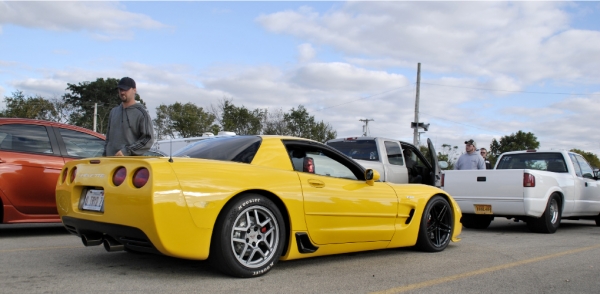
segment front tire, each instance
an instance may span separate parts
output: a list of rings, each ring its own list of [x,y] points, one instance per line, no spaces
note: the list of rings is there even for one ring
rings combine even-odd
[[[417,241],[416,248],[422,251],[431,252],[436,252],[443,251],[449,244],[453,230],[454,221],[454,217],[452,208],[446,199],[441,196],[435,196],[429,200],[423,212]]]
[[[260,276],[268,272],[278,261],[283,249],[286,232],[283,218],[277,206],[270,200],[262,195],[254,194],[247,194],[232,201],[225,206],[215,225],[209,258],[210,263],[219,270],[230,275],[243,278]]]
[[[559,196],[556,194],[552,194],[549,199],[545,210],[543,214],[540,218],[531,218],[527,221],[527,225],[530,231],[540,233],[555,233],[558,228],[560,224],[561,218],[561,204]]]

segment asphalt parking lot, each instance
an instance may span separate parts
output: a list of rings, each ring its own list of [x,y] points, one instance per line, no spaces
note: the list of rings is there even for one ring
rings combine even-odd
[[[551,235],[530,233],[524,223],[517,223],[504,219],[496,219],[488,229],[483,231],[464,229],[459,243],[453,243],[442,253],[424,253],[408,249],[393,249],[281,262],[268,274],[259,278],[241,279],[225,276],[214,270],[206,262],[185,260],[156,255],[121,252],[106,252],[102,246],[84,247],[78,238],[67,233],[60,224],[26,225],[0,225],[0,293],[7,293],[174,293],[438,293],[598,293],[600,286],[600,230],[593,221],[563,221],[557,233]]]

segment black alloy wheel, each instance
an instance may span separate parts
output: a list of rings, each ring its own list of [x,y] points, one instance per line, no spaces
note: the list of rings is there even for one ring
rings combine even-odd
[[[425,208],[422,216],[416,248],[422,251],[431,252],[436,252],[443,251],[448,245],[451,239],[454,223],[454,217],[452,208],[447,200],[441,196],[435,196],[430,199]]]

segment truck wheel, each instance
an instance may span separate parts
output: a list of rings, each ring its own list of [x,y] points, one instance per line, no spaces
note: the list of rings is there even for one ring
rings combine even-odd
[[[461,221],[462,225],[466,228],[475,229],[487,229],[494,218],[493,216],[483,215],[463,214]]]
[[[452,208],[446,199],[440,196],[434,196],[427,204],[423,212],[417,241],[416,248],[422,251],[431,252],[436,252],[443,251],[448,245],[450,241],[454,223],[454,217]]]
[[[531,218],[527,221],[527,225],[530,231],[540,233],[555,233],[558,228],[560,224],[561,218],[561,208],[560,199],[557,194],[552,194],[549,199],[546,209],[543,214],[540,218]]]
[[[284,220],[277,206],[266,197],[256,194],[247,194],[230,202],[223,210],[217,221],[214,229],[209,258],[211,265],[223,272],[230,275],[243,278],[260,276],[270,271],[280,258],[283,249],[286,234]]]

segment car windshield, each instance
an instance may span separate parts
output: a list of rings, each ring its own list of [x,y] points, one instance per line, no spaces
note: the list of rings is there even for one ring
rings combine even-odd
[[[379,159],[376,145],[375,140],[345,140],[341,141],[332,141],[325,143],[334,148],[348,156],[354,159],[372,161],[378,161]]]
[[[172,156],[176,157],[183,157],[207,159],[241,162],[246,163],[250,163],[255,155],[262,141],[262,138],[258,136],[234,136],[230,137],[215,138],[208,140],[204,140],[193,143],[178,151]]]

